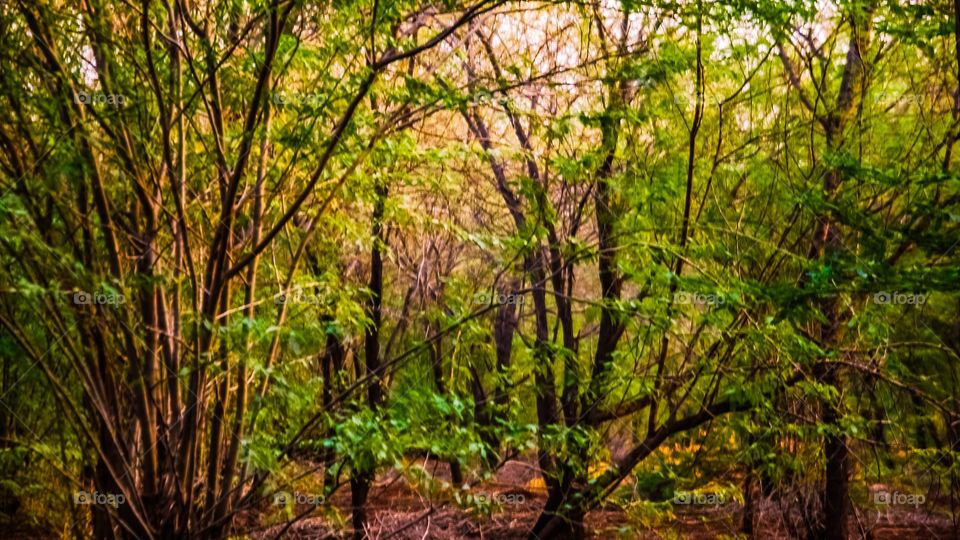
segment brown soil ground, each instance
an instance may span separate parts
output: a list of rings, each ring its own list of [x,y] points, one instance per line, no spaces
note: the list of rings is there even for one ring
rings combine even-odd
[[[372,488],[369,499],[367,537],[373,540],[473,539],[486,540],[526,539],[546,499],[538,473],[532,463],[518,460],[506,463],[492,480],[472,485],[469,491],[474,494],[483,493],[504,502],[488,515],[480,515],[455,503],[448,491],[430,496],[424,486],[415,486],[406,478],[394,472],[382,475]],[[588,513],[585,522],[590,537],[608,539],[690,539],[747,538],[741,531],[743,509],[738,503],[715,506],[673,506],[674,518],[644,525],[613,504]],[[282,538],[292,540],[349,539],[350,498],[348,488],[340,488],[329,501],[335,509],[324,514],[306,504],[295,509],[301,517],[289,525],[275,524],[284,519],[267,500],[259,510],[241,515],[233,539],[268,540]],[[900,506],[882,510],[860,509],[850,522],[851,537],[873,540],[959,539],[943,503],[939,510],[926,506],[917,508]],[[784,524],[782,510],[772,503],[759,504],[752,539],[791,539],[795,537]],[[0,540],[53,539],[64,533],[40,529],[12,520],[0,519]],[[424,460],[419,463],[436,479],[449,479],[449,469],[445,463]]]
[[[537,472],[528,462],[508,462],[492,480],[472,487],[471,491],[520,502],[503,505],[489,516],[475,515],[442,495],[431,499],[414,489],[405,478],[393,473],[379,477],[369,496],[367,538],[379,540],[464,539],[499,540],[526,538],[545,501],[545,494],[536,487]],[[736,503],[710,507],[674,507],[675,518],[646,528],[630,520],[623,510],[615,507],[602,508],[588,514],[585,525],[593,538],[627,539],[653,539],[684,538],[688,539],[747,538],[741,533],[742,507]],[[923,540],[958,538],[947,515],[920,509],[896,507],[887,511],[861,510],[851,520],[852,538]],[[349,538],[345,525],[336,530],[327,519],[308,515],[284,530],[284,526],[252,526],[244,532],[255,540],[265,540],[279,537],[294,540],[309,540]],[[772,539],[790,539],[792,534],[783,526],[778,508],[760,506],[753,538]],[[330,500],[349,521],[349,494],[343,489]],[[431,462],[425,467],[438,478],[449,477],[446,465]],[[248,516],[251,525],[258,520],[256,516]],[[297,510],[309,512],[308,506]]]

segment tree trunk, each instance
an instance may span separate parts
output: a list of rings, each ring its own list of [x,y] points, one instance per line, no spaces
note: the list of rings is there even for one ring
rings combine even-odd
[[[443,396],[448,395],[445,383],[443,379],[442,357],[442,337],[438,337],[429,348],[431,363],[431,368],[437,393]],[[451,478],[451,482],[455,485],[459,486],[463,484],[463,478],[461,466],[458,460],[454,457],[449,462]],[[442,330],[441,325],[438,321],[431,325],[430,333],[439,336]]]
[[[744,508],[742,520],[741,532],[748,536],[753,535],[753,526],[755,515],[755,502],[753,494],[754,470],[751,466],[746,475],[743,483],[744,501]]]
[[[373,478],[372,473],[367,471],[352,471],[350,481],[351,493],[352,523],[354,531],[353,536],[354,540],[363,540],[365,536],[366,510],[365,506]]]
[[[825,484],[822,494],[823,522],[817,536],[828,540],[846,540],[848,536],[847,520],[849,513],[849,450],[839,425],[842,403],[823,403],[822,422],[829,428],[822,444],[825,462],[824,480]],[[827,147],[835,151],[842,149],[842,137],[858,98],[864,94],[865,68],[862,55],[869,41],[874,6],[870,4],[865,8],[865,20],[858,20],[861,14],[852,14],[853,32],[850,39],[835,110],[822,119]],[[832,215],[827,211],[816,215],[817,223],[811,245],[810,258],[828,262],[842,251],[841,231],[833,222]],[[819,345],[825,351],[836,347],[843,317],[836,296],[828,296],[820,300],[819,311],[824,320],[819,326]],[[818,383],[836,388],[841,401],[843,394],[839,366],[828,359],[822,359],[813,372]],[[832,200],[844,180],[840,169],[830,169],[824,177],[823,188],[827,198]]]
[[[849,512],[849,452],[845,437],[841,434],[830,432],[824,438],[823,449],[826,462],[824,490],[822,494],[823,518],[822,530],[818,536],[827,540],[846,540],[848,536],[847,524]],[[834,430],[839,428],[839,414],[838,405],[826,402],[822,416],[823,423]],[[839,388],[836,366],[827,366],[818,372],[818,383]]]
[[[553,490],[548,495],[548,499],[536,523],[528,536],[528,540],[546,540],[550,539],[565,540],[582,540],[585,536],[584,518],[585,513],[581,505],[571,500],[571,490]]]
[[[371,265],[369,287],[370,298],[366,313],[370,319],[370,323],[365,332],[365,373],[369,378],[367,390],[368,404],[372,411],[377,411],[383,399],[383,390],[381,384],[379,338],[382,316],[383,274],[383,253],[385,241],[383,227],[383,220],[387,195],[387,186],[379,181],[375,187],[376,198],[372,218],[372,232]],[[371,470],[359,470],[353,465],[350,482],[353,516],[354,538],[361,540],[364,536],[364,526],[366,518],[365,505],[376,468],[373,464]]]

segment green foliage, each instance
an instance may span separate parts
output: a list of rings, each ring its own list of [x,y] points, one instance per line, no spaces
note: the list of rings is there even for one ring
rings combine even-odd
[[[228,515],[280,525],[297,520],[297,506],[262,504],[277,490],[336,494],[347,477],[357,485],[390,471],[420,494],[451,502],[482,520],[509,509],[483,495],[505,461],[525,461],[540,469],[529,487],[565,494],[560,513],[616,502],[626,513],[625,538],[653,528],[667,537],[683,512],[670,503],[678,493],[715,494],[742,504],[744,478],[760,479],[767,496],[823,491],[824,440],[848,443],[852,500],[868,508],[873,483],[958,495],[957,443],[960,205],[954,7],[945,2],[683,1],[624,0],[618,5],[554,4],[511,6],[346,0],[323,3],[228,0],[139,7],[109,1],[20,3],[0,6],[0,500],[21,501],[16,518],[39,528],[84,536],[91,512],[70,502],[77,489],[123,489],[143,519],[104,514],[111,531],[160,537],[173,522],[180,536],[230,536]],[[446,482],[416,464],[425,455],[463,468],[464,482]],[[326,500],[315,514],[342,530],[349,512]]]

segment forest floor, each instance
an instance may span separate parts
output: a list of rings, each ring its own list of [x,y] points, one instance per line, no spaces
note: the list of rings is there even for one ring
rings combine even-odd
[[[532,464],[516,461],[507,463],[492,480],[472,487],[471,492],[480,493],[507,503],[489,516],[478,515],[443,497],[427,498],[405,478],[392,472],[381,476],[371,490],[368,502],[368,538],[379,540],[464,539],[500,540],[526,538],[546,499],[546,493],[537,485],[538,474]],[[741,532],[743,507],[734,503],[714,506],[674,506],[672,517],[643,523],[644,519],[631,519],[625,511],[612,505],[590,512],[585,520],[589,536],[596,538],[637,539],[685,538],[692,540],[745,537]],[[948,515],[911,507],[895,507],[888,510],[862,509],[850,520],[851,538],[923,540],[957,538]],[[250,516],[248,535],[255,540],[266,540],[279,537],[294,540],[311,540],[349,538],[342,525],[337,531],[325,517],[305,517],[288,526],[255,526],[262,516]],[[753,538],[772,539],[789,539],[797,536],[784,525],[781,511],[778,507],[759,505]],[[330,500],[348,520],[350,503],[348,489],[343,489]],[[447,466],[431,461],[426,469],[439,478],[450,478]],[[296,511],[309,514],[309,506],[299,506]]]
[[[369,495],[367,537],[373,540],[471,539],[490,540],[525,539],[547,498],[533,462],[511,461],[505,464],[491,480],[470,487],[471,494],[483,494],[502,503],[490,515],[480,515],[457,504],[448,492],[428,496],[424,485],[414,485],[409,478],[391,471],[378,477]],[[585,521],[589,537],[609,539],[690,539],[747,538],[741,531],[743,508],[737,502],[722,505],[672,506],[672,516],[667,512],[629,513],[612,504],[590,512]],[[256,540],[332,540],[349,539],[350,494],[345,486],[335,493],[330,502],[335,511],[321,517],[315,508],[304,504],[297,505],[294,513],[283,516],[278,508],[267,504],[259,510],[240,516],[233,538]],[[866,538],[870,540],[959,539],[948,513],[928,507],[895,506],[881,510],[860,508],[850,523],[851,538]],[[794,539],[799,535],[786,526],[782,510],[771,503],[759,504],[752,539]],[[0,539],[16,540],[58,538],[64,531],[54,532],[13,519],[0,519]],[[420,463],[432,477],[441,481],[450,479],[448,464],[425,459]],[[799,519],[794,511],[791,519]]]

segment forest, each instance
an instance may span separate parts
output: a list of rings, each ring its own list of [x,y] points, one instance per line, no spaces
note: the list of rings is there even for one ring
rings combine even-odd
[[[18,539],[198,540],[336,539],[938,539],[960,535],[960,0],[0,0],[0,537]]]

